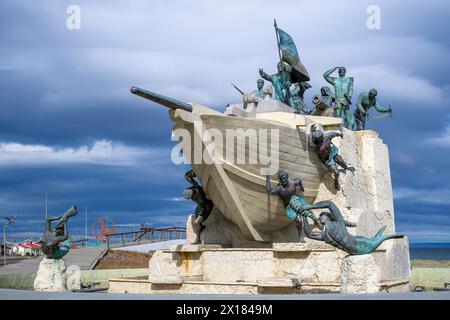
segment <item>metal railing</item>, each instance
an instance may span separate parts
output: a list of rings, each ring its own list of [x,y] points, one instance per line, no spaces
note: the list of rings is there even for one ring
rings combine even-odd
[[[123,247],[127,244],[136,243],[140,243],[140,241],[149,241],[153,242],[164,241],[168,240],[181,239],[185,238],[186,228],[184,227],[172,226],[174,227],[166,227],[156,228],[144,227],[137,231],[124,232],[112,233],[105,235],[107,247],[108,249],[114,241],[114,239],[118,238]]]

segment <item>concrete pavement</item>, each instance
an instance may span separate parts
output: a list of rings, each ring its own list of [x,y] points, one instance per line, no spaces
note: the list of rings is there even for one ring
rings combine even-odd
[[[127,294],[95,293],[64,293],[38,292],[22,290],[0,289],[0,300],[450,300],[450,291],[446,292],[397,293],[361,294],[326,294],[270,295],[177,295],[163,295]]]
[[[67,266],[71,265],[75,265],[79,266],[81,270],[88,270],[91,265],[102,253],[106,248],[106,246],[95,246],[91,247],[83,247],[71,249],[68,254],[64,257],[67,263]],[[19,262],[7,265],[6,267],[2,265],[0,267],[0,275],[10,274],[31,273],[36,273],[38,269],[39,265],[43,258],[43,255],[34,259],[26,259]]]

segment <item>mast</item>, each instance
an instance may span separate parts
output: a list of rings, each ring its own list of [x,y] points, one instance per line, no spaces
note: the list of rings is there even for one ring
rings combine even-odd
[[[274,27],[276,35],[277,46],[279,58],[279,61],[282,61],[282,57],[279,44],[279,35],[277,29],[277,23],[275,18],[274,21]]]

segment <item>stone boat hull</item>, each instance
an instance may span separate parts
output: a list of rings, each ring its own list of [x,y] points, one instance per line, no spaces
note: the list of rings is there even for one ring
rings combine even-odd
[[[267,167],[258,156],[263,153],[266,157],[264,163],[269,159],[272,164],[278,162],[280,169],[287,171],[292,178],[297,177],[301,178],[305,189],[304,194],[308,201],[313,202],[317,195],[324,169],[315,152],[308,148],[307,140],[307,131],[308,123],[314,123],[315,117],[311,117],[289,114],[288,117],[295,117],[296,121],[276,121],[270,120],[270,114],[266,117],[256,118],[240,117],[225,115],[214,110],[197,104],[193,104],[193,113],[182,110],[174,110],[170,112],[171,118],[174,122],[173,130],[176,137],[178,129],[186,129],[190,134],[191,139],[196,139],[202,143],[194,142],[190,143],[191,150],[182,150],[186,157],[190,158],[190,162],[194,171],[200,180],[207,195],[224,216],[238,226],[248,240],[265,241],[270,241],[272,233],[285,228],[293,222],[286,215],[281,199],[276,196],[270,196],[266,193],[265,184],[266,178],[261,172],[261,168]],[[234,136],[233,140],[227,139],[221,141],[208,132],[218,133],[223,137],[227,137],[227,132],[230,128],[235,134],[239,130],[253,129],[257,133],[266,132],[267,144],[259,143],[257,148],[251,138],[239,139]],[[271,130],[278,130],[278,142],[271,139]],[[245,163],[239,163],[237,157],[238,151],[245,155]],[[272,143],[278,144],[278,154],[272,154]],[[271,175],[272,187],[277,184],[276,175]],[[228,154],[231,146],[235,152],[231,158]],[[250,163],[251,156],[257,159],[256,163]],[[216,150],[223,150],[219,154]],[[197,161],[201,155],[201,162]]]

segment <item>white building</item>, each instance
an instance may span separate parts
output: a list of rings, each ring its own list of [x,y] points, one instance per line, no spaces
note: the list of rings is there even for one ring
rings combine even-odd
[[[26,241],[21,243],[13,246],[13,254],[18,255],[25,256],[27,255],[32,256],[36,256],[41,255],[41,249],[40,251],[41,245],[39,244],[34,243],[31,241]]]

